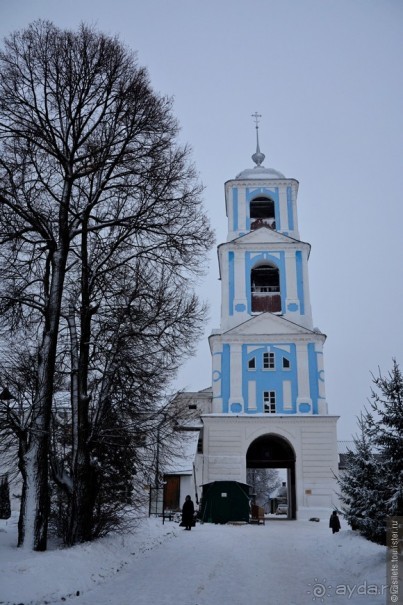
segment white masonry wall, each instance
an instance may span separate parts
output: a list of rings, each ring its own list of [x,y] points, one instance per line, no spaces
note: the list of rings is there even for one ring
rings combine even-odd
[[[337,483],[333,475],[338,473],[338,460],[336,430],[337,416],[283,416],[251,415],[233,416],[218,414],[203,416],[204,432],[204,450],[203,463],[198,480],[203,484],[214,481],[227,480],[246,482],[246,456],[248,448],[254,440],[264,435],[274,434],[283,437],[292,447],[295,453],[296,501],[297,518],[312,516],[319,510],[329,509],[337,505]]]

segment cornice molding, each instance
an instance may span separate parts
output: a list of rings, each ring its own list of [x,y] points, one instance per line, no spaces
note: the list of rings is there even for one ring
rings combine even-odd
[[[214,413],[210,414],[201,414],[201,420],[216,420],[220,422],[239,424],[240,421],[255,424],[265,422],[268,426],[280,423],[285,424],[306,424],[314,422],[319,424],[332,423],[336,423],[340,416],[332,415],[309,415],[296,413],[291,415],[273,414],[223,414]]]
[[[246,187],[254,187],[256,188],[267,187],[267,188],[290,184],[294,187],[299,187],[299,181],[293,178],[261,179],[232,179],[225,182],[225,189],[230,188],[234,188],[239,186]]]
[[[260,343],[264,344],[271,343],[280,343],[287,344],[291,342],[296,344],[299,343],[304,343],[319,342],[324,343],[326,339],[326,335],[313,332],[309,334],[303,334],[298,332],[292,333],[271,334],[265,333],[260,333],[230,334],[230,331],[219,334],[211,334],[208,339],[219,339],[228,344],[251,344]],[[238,326],[230,329],[235,330]]]
[[[242,241],[242,238],[238,237],[223,243],[218,246],[219,251],[223,250],[224,251],[229,248],[245,249],[246,250],[252,251],[256,250],[261,251],[280,250],[285,248],[288,250],[293,249],[297,250],[302,249],[308,249],[309,252],[312,246],[308,243],[300,240],[286,241],[285,240],[276,242],[272,241],[262,242]]]

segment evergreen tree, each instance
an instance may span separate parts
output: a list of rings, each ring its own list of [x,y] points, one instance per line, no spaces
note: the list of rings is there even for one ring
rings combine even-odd
[[[382,544],[386,544],[386,524],[388,516],[403,516],[403,377],[397,362],[393,359],[393,367],[385,378],[379,371],[379,377],[373,377],[374,387],[371,392],[370,409],[359,420],[360,435],[354,439],[355,451],[348,454],[346,472],[337,479],[341,490],[340,498],[344,506],[343,512],[348,522],[370,540]]]
[[[384,496],[387,502],[388,516],[403,516],[403,377],[398,364],[394,358],[392,369],[385,378],[379,373],[378,377],[372,379],[376,388],[372,390],[370,403],[373,414],[368,414],[368,433],[374,445],[380,453],[381,459],[382,472],[386,485]]]
[[[347,453],[347,467],[344,473],[339,476],[338,481],[341,491],[339,495],[343,506],[343,515],[352,528],[357,530],[370,540],[379,543],[385,544],[385,517],[387,513],[386,504],[383,498],[383,494],[385,487],[385,482],[379,455],[374,453],[369,434],[368,415],[359,417],[359,433],[354,439],[355,450]]]
[[[7,475],[0,478],[0,519],[8,519],[11,514],[11,510],[9,490],[9,485]]]

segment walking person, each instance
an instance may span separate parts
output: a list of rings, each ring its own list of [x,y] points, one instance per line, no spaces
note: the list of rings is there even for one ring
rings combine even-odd
[[[341,526],[339,518],[336,510],[335,510],[330,517],[329,523],[329,527],[333,530],[332,531],[333,534],[337,532],[341,529]]]
[[[187,495],[184,503],[182,509],[182,526],[185,526],[185,529],[190,531],[192,526],[194,522],[194,505],[190,495]]]

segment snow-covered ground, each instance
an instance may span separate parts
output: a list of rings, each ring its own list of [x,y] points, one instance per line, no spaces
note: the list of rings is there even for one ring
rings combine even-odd
[[[41,605],[59,603],[70,605],[239,605],[254,603],[261,605],[304,605],[314,602],[340,605],[357,604],[384,605],[386,601],[385,586],[385,548],[368,542],[342,524],[342,532],[332,535],[326,518],[318,522],[271,519],[264,525],[228,525],[198,524],[191,532],[185,531],[173,522],[144,518],[133,533],[108,537],[91,544],[80,545],[70,549],[57,549],[42,553],[32,553],[16,548],[16,520],[0,521],[0,604]]]

